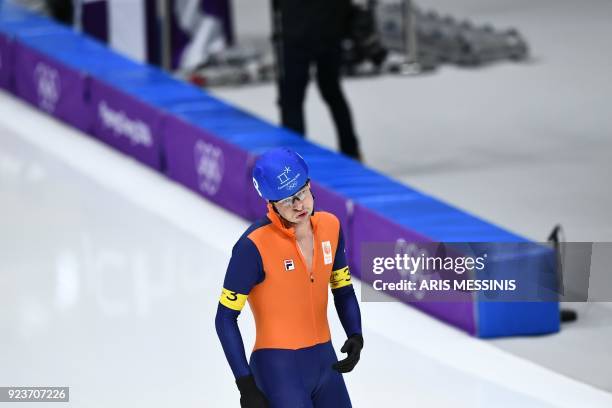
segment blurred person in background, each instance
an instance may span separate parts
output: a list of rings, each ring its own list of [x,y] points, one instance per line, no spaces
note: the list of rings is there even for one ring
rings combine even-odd
[[[276,55],[278,94],[282,125],[302,135],[306,134],[303,107],[312,64],[316,67],[316,79],[321,95],[331,111],[339,141],[340,150],[348,156],[361,161],[361,155],[358,141],[354,128],[349,106],[343,93],[340,82],[341,60],[341,42],[348,29],[351,7],[351,0],[272,0],[273,16],[273,39]]]
[[[74,9],[73,0],[45,0],[46,6],[49,13],[52,17],[58,21],[68,25],[72,25],[74,16]]]

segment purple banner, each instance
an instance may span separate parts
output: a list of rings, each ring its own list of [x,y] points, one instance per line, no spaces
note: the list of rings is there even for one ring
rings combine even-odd
[[[31,49],[17,41],[14,44],[14,52],[15,66],[20,68],[15,71],[15,86],[16,94],[28,102],[51,115],[85,132],[89,132],[91,121],[91,112],[85,98],[87,77],[80,72],[67,67],[51,58]]]
[[[363,281],[363,285],[371,285],[373,281],[367,281],[371,274],[362,274],[361,260],[366,256],[362,253],[364,243],[382,242],[402,244],[408,242],[431,242],[431,240],[400,225],[395,223],[379,214],[360,205],[355,203],[352,224],[352,240],[349,244],[352,250],[349,260],[352,270]],[[415,301],[409,293],[398,291],[393,295],[403,302],[411,305],[439,319],[458,327],[472,335],[476,334],[475,305],[471,293],[458,293],[453,302]]]
[[[338,218],[343,229],[345,237],[349,235],[349,200],[345,197],[325,187],[312,180],[311,185],[312,192],[315,198],[315,210],[326,211],[332,213]]]
[[[5,90],[13,91],[13,83],[12,78],[14,65],[12,50],[14,42],[5,36],[0,33],[0,88],[7,89]]]
[[[247,201],[247,194],[253,190],[249,168],[249,154],[245,151],[210,134],[204,130],[175,117],[167,117],[163,129],[163,143],[166,156],[166,172],[169,177],[228,210],[246,218],[251,216]]]
[[[230,0],[202,0],[202,4],[205,14],[217,17],[221,21],[225,35],[228,44],[233,44],[234,42],[233,24]]]
[[[162,164],[162,123],[164,114],[157,109],[101,81],[91,78],[90,99],[93,112],[92,133],[95,137],[143,163],[157,170],[163,171]]]
[[[81,6],[82,7],[81,16],[81,26],[84,32],[103,42],[107,43],[109,36],[108,29],[109,31],[108,16],[108,5],[106,1],[98,1],[96,2],[83,2]]]
[[[352,247],[349,242],[351,236],[353,235],[352,230],[352,210],[353,206],[352,202],[345,197],[332,190],[321,185],[312,180],[311,185],[313,194],[315,197],[315,210],[327,211],[335,215],[339,220],[345,238],[347,259],[351,259],[351,253]]]

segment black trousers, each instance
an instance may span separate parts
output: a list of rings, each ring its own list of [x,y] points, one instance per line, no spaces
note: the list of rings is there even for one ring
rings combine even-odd
[[[340,82],[341,55],[339,45],[331,46],[320,50],[316,50],[283,44],[278,44],[276,48],[277,57],[279,97],[278,101],[280,108],[282,125],[302,135],[306,134],[303,108],[307,87],[310,77],[310,69],[312,65],[316,66],[316,81],[322,97],[328,106],[332,115],[339,141],[340,149],[344,154],[354,158],[361,158],[357,138],[354,131],[352,118],[349,107],[342,90]]]

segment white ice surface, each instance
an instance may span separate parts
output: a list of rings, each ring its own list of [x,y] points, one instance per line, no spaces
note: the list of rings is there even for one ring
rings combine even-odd
[[[0,385],[70,385],[73,407],[208,407],[237,406],[237,393],[215,333],[213,321],[222,280],[232,245],[248,224],[103,145],[0,92],[0,323]],[[355,407],[405,406],[436,407],[612,407],[611,395],[510,354],[438,322],[399,303],[361,303],[366,343],[362,359],[355,372],[345,376]],[[247,308],[239,320],[248,349],[253,341],[253,322]],[[331,306],[330,321],[337,350],[343,338],[342,330]]]

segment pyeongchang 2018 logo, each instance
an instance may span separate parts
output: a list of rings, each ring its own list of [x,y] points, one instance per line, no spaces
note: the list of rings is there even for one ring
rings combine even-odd
[[[218,147],[200,140],[198,140],[194,147],[194,155],[196,170],[198,177],[198,186],[201,191],[211,196],[216,194],[220,187],[224,173],[224,160],[223,151]]]
[[[277,177],[279,183],[278,190],[287,189],[294,189],[297,185],[297,180],[300,176],[302,174],[298,172],[298,173],[291,176],[292,170],[289,166],[285,166],[283,170]]]
[[[146,147],[152,147],[153,141],[150,128],[144,122],[130,118],[122,111],[114,110],[109,107],[105,101],[101,101],[98,105],[98,114],[103,126],[110,129],[117,135],[126,137],[134,145],[142,145]]]
[[[60,97],[60,78],[57,70],[39,61],[35,67],[34,74],[38,99],[38,105],[44,110],[51,113],[55,110],[57,102]]]

